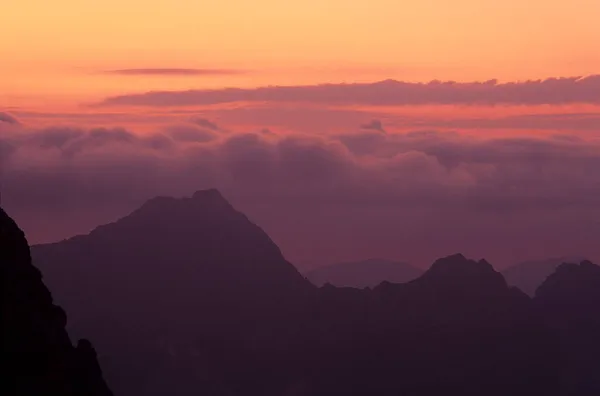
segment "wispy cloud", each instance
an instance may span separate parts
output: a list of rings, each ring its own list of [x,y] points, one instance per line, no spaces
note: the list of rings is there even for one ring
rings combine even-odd
[[[233,88],[178,91],[159,91],[117,96],[106,98],[100,105],[120,106],[124,105],[145,106],[182,106],[219,104],[235,102],[314,103],[337,105],[353,105],[388,106],[441,104],[448,105],[557,105],[579,103],[600,104],[600,75],[584,77],[552,78],[544,80],[536,80],[500,83],[496,80],[481,82],[446,82],[434,81],[427,83],[417,83],[389,80],[373,83],[339,84],[329,84],[305,86],[273,86],[250,89]]]
[[[133,68],[131,69],[119,69],[106,71],[107,74],[127,76],[191,76],[214,75],[230,75],[243,73],[246,71],[231,69],[206,69],[184,68]]]

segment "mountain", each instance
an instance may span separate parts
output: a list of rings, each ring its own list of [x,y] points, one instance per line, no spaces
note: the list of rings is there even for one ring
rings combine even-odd
[[[523,262],[515,265],[506,269],[502,272],[509,285],[515,286],[531,296],[535,294],[536,289],[540,286],[549,275],[553,273],[560,264],[565,263],[577,263],[583,260],[582,258],[568,257],[562,257],[543,260],[538,260]]]
[[[2,352],[0,356],[0,394],[8,396],[60,395],[67,396],[73,395],[108,396],[112,395],[103,378],[101,370],[96,359],[96,353],[89,341],[82,338],[74,348],[65,329],[67,318],[63,309],[53,303],[52,296],[42,281],[41,272],[32,265],[29,246],[23,233],[16,224],[4,211],[0,208],[0,261],[1,303]]]
[[[600,394],[600,338],[600,267],[588,261],[583,261],[578,264],[561,264],[554,273],[550,275],[536,291],[535,302],[537,306],[537,310],[541,312],[548,326],[556,331],[559,337],[560,352],[562,357],[561,378],[561,392],[566,395],[588,396]]]
[[[269,396],[392,395],[438,396],[443,394],[501,396],[588,396],[566,391],[593,378],[588,374],[576,376],[572,373],[584,365],[564,362],[565,353],[575,358],[583,355],[566,341],[585,333],[585,320],[568,332],[560,328],[562,301],[570,301],[577,292],[577,287],[552,286],[550,295],[543,290],[534,299],[512,286],[486,260],[472,261],[459,254],[437,260],[424,274],[404,283],[383,282],[372,288],[314,286],[286,260],[271,239],[257,226],[231,206],[217,190],[205,190],[186,198],[156,197],[126,217],[86,234],[54,244],[35,246],[31,252],[59,302],[65,306],[72,318],[69,328],[72,333],[93,336],[107,380],[118,395],[197,395]],[[594,313],[592,304],[580,303],[583,319]],[[578,276],[573,282],[584,282],[584,276]]]
[[[94,335],[106,375],[118,394],[195,394],[197,389],[206,389],[217,376],[206,379],[192,370],[191,365],[221,372],[234,372],[234,359],[241,359],[242,350],[252,351],[287,331],[286,317],[292,315],[300,299],[315,288],[282,256],[279,249],[263,231],[230,205],[217,190],[203,190],[185,198],[158,197],[150,200],[134,212],[113,223],[101,226],[89,233],[57,243],[33,247],[32,254],[59,302],[65,306],[73,318],[70,329],[75,334]]]
[[[404,283],[414,279],[423,273],[423,271],[408,264],[401,262],[397,262],[381,259],[371,259],[367,260],[335,264],[321,267],[306,273],[305,276],[314,284],[318,286],[322,286],[328,283],[336,286],[361,288],[368,287],[374,287],[384,281],[395,283]]]
[[[302,382],[312,385],[310,395],[404,395],[432,396],[445,394],[498,396],[513,395],[556,395],[557,354],[553,339],[534,312],[531,299],[517,289],[508,287],[503,277],[486,262],[469,260],[461,255],[454,255],[436,261],[421,277],[403,284],[383,283],[372,289],[337,288],[329,284],[320,289],[311,311],[318,330],[307,336],[309,340],[300,350],[299,356],[309,355],[306,365],[315,371],[310,380]]]

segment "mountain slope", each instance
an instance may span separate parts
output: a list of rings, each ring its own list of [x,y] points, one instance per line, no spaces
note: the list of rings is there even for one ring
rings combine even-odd
[[[195,365],[215,368],[221,364],[224,371],[231,369],[231,362],[216,363],[239,343],[241,348],[257,348],[276,332],[285,330],[285,317],[293,314],[297,302],[314,288],[282,255],[279,249],[263,231],[230,205],[216,189],[197,192],[190,198],[159,197],[150,200],[137,210],[114,223],[98,227],[89,234],[72,238],[62,242],[33,247],[33,255],[58,299],[73,315],[71,330],[76,334],[94,334],[98,349],[104,356],[106,375],[117,392],[124,394],[142,394],[149,392],[169,394],[178,389],[179,394],[193,391],[203,379],[178,367],[188,358]],[[163,375],[164,368],[169,367],[170,375]]]
[[[379,259],[368,260],[335,264],[317,268],[305,274],[308,279],[314,284],[318,286],[322,286],[327,283],[341,287],[353,287],[357,288],[374,287],[384,281],[395,283],[404,283],[414,279],[423,273],[423,271],[406,263]]]
[[[551,336],[533,313],[531,299],[519,290],[508,287],[503,278],[488,262],[467,260],[463,255],[454,255],[436,261],[421,277],[403,284],[383,283],[372,289],[338,288],[328,285],[320,289],[312,310],[319,330],[312,334],[300,353],[316,373],[312,377],[311,395],[343,394],[348,395],[404,395],[435,396],[444,394],[497,396],[514,395],[530,396],[536,394],[557,395],[555,378],[557,357]]]
[[[65,329],[67,318],[62,308],[53,304],[52,296],[43,283],[41,273],[32,265],[29,247],[24,235],[13,220],[0,208],[0,274],[2,347],[0,357],[0,394],[9,396],[60,395],[67,396],[71,395],[110,396],[111,393],[102,377],[102,373],[96,359],[96,354],[89,341],[81,340],[74,348]]]
[[[566,395],[585,396],[600,395],[600,378],[598,374],[600,370],[600,329],[600,267],[588,261],[583,261],[578,264],[561,264],[554,273],[549,276],[538,289],[534,300],[538,310],[543,316],[548,326],[556,331],[559,336],[559,343],[562,357],[561,362],[561,392]]]
[[[565,263],[575,263],[584,260],[580,258],[564,257],[554,258],[545,260],[529,261],[517,264],[502,271],[502,273],[509,285],[517,287],[530,296],[534,296],[536,289],[544,282],[547,277],[553,273],[560,264]]]

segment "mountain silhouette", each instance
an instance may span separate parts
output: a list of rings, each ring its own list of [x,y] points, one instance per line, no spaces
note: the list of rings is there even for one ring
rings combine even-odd
[[[42,276],[39,270],[32,265],[29,247],[24,235],[13,220],[0,208],[0,276],[2,301],[0,326],[2,330],[2,352],[0,356],[0,394],[8,396],[68,395],[111,396],[111,392],[104,381],[101,370],[96,359],[96,353],[89,341],[82,338],[74,348],[65,329],[67,318],[63,309],[53,303],[52,296],[42,281]]]
[[[583,353],[583,346],[574,342],[585,339],[595,346],[592,332],[597,308],[595,289],[595,265],[584,262],[571,273],[561,269],[547,279],[534,298],[512,286],[486,260],[473,261],[458,253],[435,261],[422,275],[403,283],[383,282],[371,288],[336,287],[328,283],[321,287],[312,286],[284,257],[268,235],[230,205],[217,190],[205,190],[186,198],[155,197],[126,217],[86,234],[54,244],[35,246],[31,252],[59,302],[65,306],[72,318],[69,329],[74,334],[87,334],[95,340],[107,380],[119,395],[208,395],[263,396],[398,395],[437,396],[441,394],[501,396],[512,395],[591,396],[595,381],[584,363],[591,358],[594,370],[599,359]],[[578,284],[583,282],[586,293],[580,297]]]
[[[565,257],[553,258],[543,260],[535,260],[520,263],[503,270],[502,273],[509,285],[515,286],[531,296],[534,296],[536,289],[544,282],[547,277],[553,273],[560,264],[565,263],[577,263],[583,261],[583,258]]]
[[[599,336],[600,332],[600,267],[588,261],[583,261],[578,264],[561,264],[543,283],[537,290],[535,300],[538,309],[543,315],[548,326],[556,331],[560,336],[560,343],[563,366],[561,372],[561,387],[563,394],[574,395],[595,395],[600,394],[600,342]]]
[[[316,366],[311,389],[314,395],[344,394],[411,395],[531,395],[535,394],[556,395],[554,376],[557,372],[557,358],[552,337],[533,313],[531,299],[519,290],[508,287],[502,276],[485,261],[472,261],[459,254],[438,260],[420,277],[404,284],[383,283],[373,289],[337,288],[328,284],[319,290],[317,299],[311,311],[322,333],[309,336],[310,341],[300,354],[311,353],[308,366]]]
[[[185,198],[158,197],[148,201],[137,210],[113,223],[98,227],[87,235],[82,235],[54,244],[34,246],[32,251],[35,262],[40,266],[57,299],[72,315],[71,331],[75,334],[92,334],[104,359],[105,375],[118,394],[142,394],[146,392],[187,394],[204,381],[179,365],[205,365],[216,369],[220,364],[232,367],[230,362],[219,363],[217,359],[226,359],[228,348],[239,355],[242,348],[256,349],[274,333],[285,332],[285,317],[292,314],[295,302],[315,288],[282,255],[279,249],[263,231],[230,205],[217,190],[203,190]],[[201,356],[186,356],[193,351]],[[237,344],[244,344],[237,350],[233,347]],[[210,341],[197,343],[197,339]]]
[[[320,267],[304,274],[314,285],[321,286],[329,283],[335,286],[344,287],[353,287],[357,288],[374,287],[384,281],[395,283],[404,283],[414,279],[423,273],[423,271],[406,263],[380,259],[368,259],[370,260],[341,263]]]

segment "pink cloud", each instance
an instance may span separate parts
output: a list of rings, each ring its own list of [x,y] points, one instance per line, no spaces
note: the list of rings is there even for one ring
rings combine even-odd
[[[434,81],[427,83],[416,83],[388,80],[374,83],[338,84],[328,84],[308,86],[273,86],[250,89],[232,88],[204,90],[172,91],[163,91],[124,95],[106,98],[99,106],[180,106],[209,105],[236,102],[315,103],[334,105],[353,105],[392,106],[438,104],[469,105],[496,105],[500,104],[521,105],[558,105],[574,103],[585,103],[600,104],[600,75],[584,77],[554,78],[543,80],[499,83],[495,80],[467,83]]]
[[[150,132],[160,125],[190,123],[208,131],[225,133],[230,129],[259,130],[267,128],[274,132],[292,131],[310,134],[338,133],[351,130],[357,126],[377,127],[372,121],[381,122],[381,127],[389,132],[409,131],[417,129],[429,129],[441,131],[455,130],[478,134],[512,134],[518,136],[526,134],[543,134],[593,136],[600,132],[600,107],[590,106],[582,109],[563,107],[553,108],[554,113],[548,113],[548,107],[524,106],[515,114],[516,108],[499,108],[491,114],[489,108],[487,114],[481,107],[473,108],[453,106],[452,111],[434,105],[427,112],[381,108],[375,110],[368,108],[331,108],[324,106],[271,104],[273,105],[245,105],[227,109],[195,108],[189,109],[155,108],[143,109],[137,112],[99,112],[77,113],[12,112],[23,124],[41,127],[63,124],[110,128],[117,125],[141,132]]]

